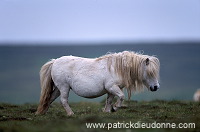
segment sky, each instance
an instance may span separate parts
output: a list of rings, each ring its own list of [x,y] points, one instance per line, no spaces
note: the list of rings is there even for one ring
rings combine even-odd
[[[37,41],[42,42],[53,42],[57,41],[70,42],[92,42],[115,41],[159,41],[200,40],[200,0],[0,0],[0,42],[19,42],[23,41],[28,42],[33,42]]]

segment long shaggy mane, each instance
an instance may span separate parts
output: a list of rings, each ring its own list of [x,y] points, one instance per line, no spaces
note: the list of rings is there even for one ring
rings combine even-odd
[[[159,80],[159,74],[160,64],[158,58],[157,58],[154,56],[142,55],[144,54],[137,53],[130,51],[122,51],[124,52],[114,53],[110,53],[101,57],[98,58],[98,60],[105,59],[107,60],[107,65],[109,70],[111,71],[111,67],[113,67],[115,72],[121,79],[122,83],[125,87],[127,90],[129,100],[132,92],[139,92],[143,90],[144,88],[143,79],[144,69],[146,64],[146,70],[148,77],[150,77],[155,78]],[[147,57],[149,59],[148,66],[146,63]]]

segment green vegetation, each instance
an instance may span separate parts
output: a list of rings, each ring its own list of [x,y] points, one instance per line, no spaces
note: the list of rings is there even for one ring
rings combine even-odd
[[[36,116],[35,113],[37,106],[36,104],[13,105],[11,104],[0,104],[0,132],[23,132],[46,131],[50,132],[61,131],[63,132],[74,131],[86,132],[91,131],[109,131],[104,128],[94,129],[90,129],[86,128],[86,123],[104,123],[131,122],[135,123],[139,121],[141,122],[148,123],[158,122],[165,123],[195,123],[195,129],[132,129],[113,129],[108,130],[111,131],[125,131],[129,132],[134,131],[160,131],[200,131],[200,103],[191,102],[185,101],[171,101],[156,100],[148,102],[143,101],[135,102],[137,101],[124,102],[130,107],[124,107],[116,112],[110,113],[103,113],[102,108],[104,107],[104,103],[87,103],[89,102],[71,103],[70,105],[76,115],[70,117],[66,115],[64,108],[58,103],[53,103],[47,113],[48,114]]]

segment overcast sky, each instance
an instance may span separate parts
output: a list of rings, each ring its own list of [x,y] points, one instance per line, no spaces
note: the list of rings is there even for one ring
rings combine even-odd
[[[95,41],[132,41],[167,40],[200,40],[200,0],[0,0],[0,42],[11,41],[15,42],[20,41],[70,41],[74,42]]]

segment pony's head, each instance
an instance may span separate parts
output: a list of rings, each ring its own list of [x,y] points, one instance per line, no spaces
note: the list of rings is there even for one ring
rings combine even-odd
[[[159,84],[159,74],[160,64],[158,58],[157,58],[154,56],[142,55],[144,54],[137,53],[130,51],[125,51],[117,53],[109,54],[99,58],[98,60],[105,59],[107,59],[108,67],[111,72],[111,66],[113,66],[115,71],[117,74],[121,79],[123,85],[127,90],[129,99],[131,96],[132,91],[137,92],[142,91],[145,85],[149,90],[154,91],[155,91],[160,87]]]
[[[143,64],[144,67],[142,68],[144,68],[143,77],[142,81],[145,86],[151,91],[157,91],[159,88],[160,87],[159,82],[159,66],[160,68],[159,60],[155,57],[148,57],[150,58],[146,58]]]

